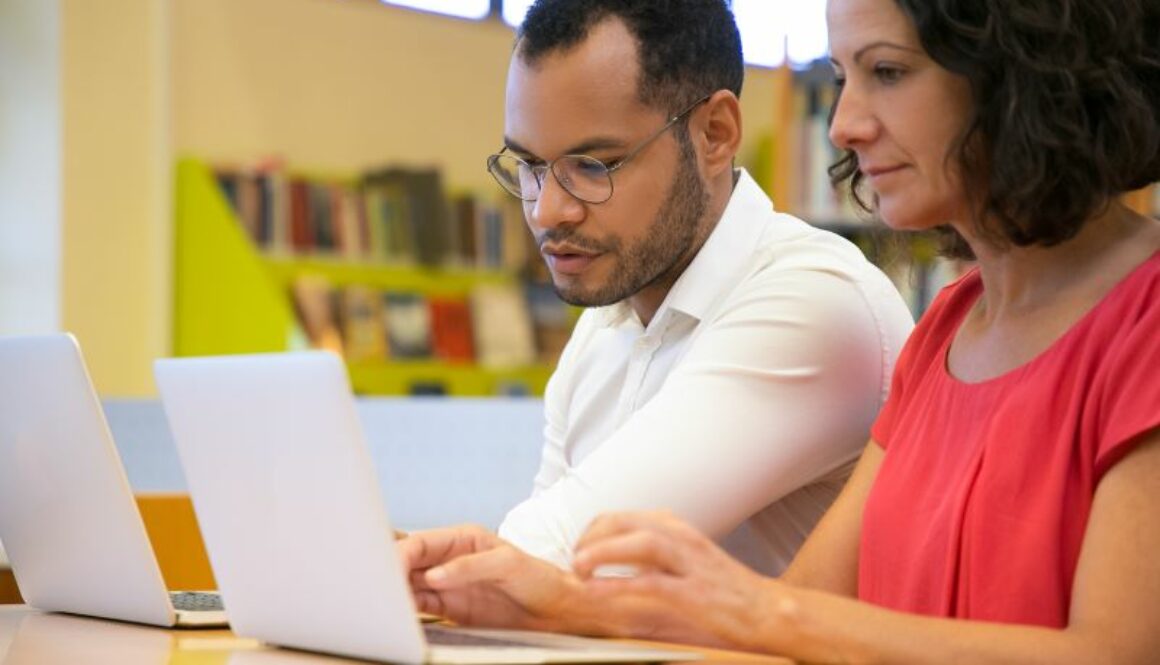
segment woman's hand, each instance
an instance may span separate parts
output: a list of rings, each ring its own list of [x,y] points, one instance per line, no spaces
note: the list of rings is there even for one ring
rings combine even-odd
[[[633,636],[755,651],[770,649],[763,641],[775,630],[778,617],[793,611],[795,601],[787,585],[760,575],[736,561],[694,528],[666,513],[621,513],[598,516],[578,543],[573,566],[579,578],[586,581],[585,597],[595,604],[613,608]],[[608,575],[612,568],[630,567],[629,575]]]

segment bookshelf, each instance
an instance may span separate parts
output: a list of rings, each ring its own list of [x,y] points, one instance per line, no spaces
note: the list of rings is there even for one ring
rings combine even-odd
[[[275,352],[308,348],[308,343],[296,313],[290,287],[303,276],[316,276],[337,287],[360,285],[374,289],[417,293],[426,296],[466,297],[481,285],[518,285],[517,274],[501,270],[446,269],[417,266],[389,266],[374,262],[312,256],[268,255],[256,247],[221,190],[211,167],[197,159],[185,158],[177,163],[175,195],[176,204],[174,324],[174,354],[180,356]],[[348,361],[352,385],[356,393],[388,395],[434,392],[455,396],[483,396],[499,394],[541,395],[554,366],[546,362],[487,368],[478,364],[427,359]]]

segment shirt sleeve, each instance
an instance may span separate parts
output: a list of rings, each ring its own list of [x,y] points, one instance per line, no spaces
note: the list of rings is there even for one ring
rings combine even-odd
[[[1148,283],[1145,292],[1138,294],[1128,312],[1116,317],[1118,334],[1107,354],[1107,363],[1101,377],[1101,392],[1099,396],[1099,411],[1100,433],[1096,453],[1096,479],[1100,478],[1117,462],[1129,453],[1142,436],[1160,426],[1160,346],[1157,342],[1157,332],[1160,328],[1160,283]]]
[[[854,459],[867,440],[869,426],[881,404],[883,380],[898,350],[884,339],[883,327],[908,331],[912,323],[896,292],[889,294],[897,303],[870,302],[849,278],[833,272],[801,269],[763,272],[746,281],[703,327],[658,393],[577,466],[568,469],[508,514],[499,533],[532,554],[567,567],[573,545],[594,516],[607,511],[668,509],[714,538],[724,536],[757,511]]]

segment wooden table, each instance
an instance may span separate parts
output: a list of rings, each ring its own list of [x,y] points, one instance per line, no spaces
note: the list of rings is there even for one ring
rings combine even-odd
[[[237,637],[227,630],[171,630],[67,615],[43,613],[22,605],[0,606],[0,665],[72,665],[79,663],[98,665],[264,665],[349,665],[362,662],[270,647],[253,640]],[[695,651],[703,655],[703,659],[695,662],[707,664],[730,663],[765,663],[773,665],[786,665],[791,661],[742,653],[709,650],[664,644],[641,643],[670,649]]]

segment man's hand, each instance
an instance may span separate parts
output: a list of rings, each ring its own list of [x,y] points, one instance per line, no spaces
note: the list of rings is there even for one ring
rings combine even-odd
[[[409,572],[412,590],[420,611],[442,616],[464,625],[516,628],[538,630],[583,632],[584,628],[570,622],[575,613],[569,611],[569,601],[581,587],[575,576],[523,552],[477,525],[442,529],[412,533],[398,543],[404,565]]]

